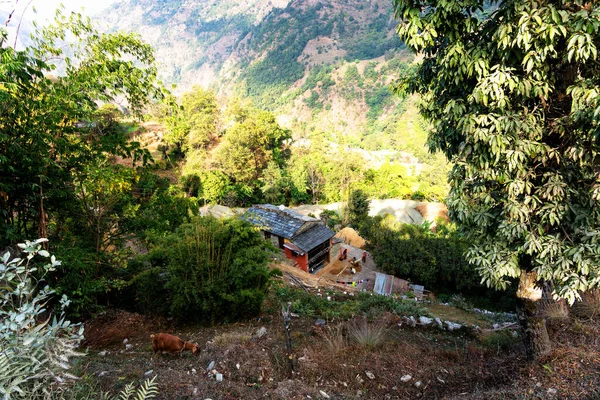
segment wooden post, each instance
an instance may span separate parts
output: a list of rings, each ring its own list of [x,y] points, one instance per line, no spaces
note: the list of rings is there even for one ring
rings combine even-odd
[[[293,376],[294,372],[294,358],[292,346],[290,325],[291,319],[291,312],[290,310],[292,302],[287,302],[287,308],[282,304],[282,314],[284,322],[284,326],[286,335],[286,351],[288,359],[290,371],[290,375]]]

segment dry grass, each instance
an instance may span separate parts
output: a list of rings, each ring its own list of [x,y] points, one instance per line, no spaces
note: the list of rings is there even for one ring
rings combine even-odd
[[[328,326],[324,332],[320,334],[327,349],[329,351],[333,353],[337,353],[343,351],[347,346],[347,340],[344,334],[344,326],[340,324],[335,326]]]
[[[588,318],[592,319],[595,318],[600,317],[600,290],[596,289],[582,294],[582,300],[574,304],[572,308],[573,312],[577,317],[584,318]]]
[[[225,347],[229,346],[233,344],[245,344],[249,342],[252,337],[250,333],[244,332],[227,332],[218,335],[214,337],[213,342],[216,346]]]
[[[551,322],[567,322],[570,318],[568,306],[564,300],[559,301],[550,301],[544,305],[544,316]]]
[[[365,318],[350,323],[348,330],[349,337],[358,345],[365,348],[373,349],[382,343],[385,339],[387,335],[388,329],[385,324],[379,321],[369,324]]]

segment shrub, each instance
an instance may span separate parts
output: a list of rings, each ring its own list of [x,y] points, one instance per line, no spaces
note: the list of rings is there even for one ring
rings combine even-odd
[[[165,313],[165,304],[169,304],[168,314],[180,321],[199,321],[212,323],[224,320],[236,320],[256,315],[260,312],[269,282],[269,272],[266,266],[270,255],[266,250],[270,246],[256,230],[245,222],[233,219],[217,219],[213,217],[195,217],[191,223],[180,226],[175,233],[158,239],[149,254],[141,257],[142,261],[148,262],[149,266],[135,277],[134,284],[140,308],[159,313]],[[158,293],[151,295],[156,289],[157,285],[159,289]]]
[[[584,318],[597,318],[600,314],[600,290],[594,290],[582,293],[582,299],[573,305],[573,312],[577,317]]]
[[[342,325],[339,324],[335,326],[327,326],[324,332],[320,333],[328,350],[334,353],[342,352],[346,347],[347,341],[343,333],[344,330]]]
[[[68,373],[71,357],[83,355],[75,351],[83,337],[83,328],[71,324],[62,312],[59,317],[49,318],[47,306],[53,299],[54,291],[42,284],[50,273],[61,264],[41,246],[47,239],[40,239],[20,245],[25,258],[11,258],[10,252],[5,253],[0,260],[0,280],[4,289],[0,300],[0,393],[4,399],[20,399],[53,398],[51,392],[58,389],[73,376]],[[68,305],[68,299],[64,295],[59,303],[62,309]],[[46,259],[46,262],[40,262],[40,258]]]
[[[420,307],[413,301],[399,301],[395,298],[367,293],[359,293],[358,296],[339,298],[339,294],[337,295],[332,293],[331,300],[314,294],[308,293],[302,290],[285,287],[281,287],[276,290],[276,297],[282,302],[291,302],[293,312],[303,315],[328,319],[330,320],[334,318],[349,319],[358,315],[362,315],[372,319],[384,312],[388,312],[400,315],[411,315],[428,316],[427,311]]]
[[[456,233],[447,229],[439,229],[439,234],[432,232],[427,225],[417,226],[405,224],[397,224],[385,227],[384,220],[368,218],[373,221],[365,226],[363,234],[369,242],[368,249],[372,254],[377,265],[387,273],[425,285],[428,289],[436,291],[445,290],[453,291],[475,287],[479,285],[479,280],[474,267],[465,260],[463,254],[467,247],[467,243],[460,238]]]
[[[334,229],[336,225],[337,225],[341,224],[341,218],[337,212],[333,210],[323,210],[320,215],[320,218],[329,228]]]
[[[465,311],[470,311],[473,309],[473,305],[461,294],[455,294],[450,297],[450,304],[455,307],[459,309],[461,309]]]
[[[381,322],[368,323],[366,318],[353,322],[349,327],[349,335],[357,345],[372,349],[382,343],[386,336],[388,330],[386,326]]]
[[[493,332],[483,338],[482,343],[485,347],[496,350],[499,352],[508,349],[520,340],[513,336],[512,332],[505,330],[503,331]]]

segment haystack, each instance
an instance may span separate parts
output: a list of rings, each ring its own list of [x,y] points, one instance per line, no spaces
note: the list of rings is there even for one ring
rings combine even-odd
[[[336,234],[335,237],[343,240],[347,244],[358,248],[365,249],[365,241],[353,228],[346,227]]]
[[[448,210],[445,204],[441,203],[436,203],[420,202],[415,208],[423,217],[426,220],[433,222],[438,218],[442,218],[449,223]]]

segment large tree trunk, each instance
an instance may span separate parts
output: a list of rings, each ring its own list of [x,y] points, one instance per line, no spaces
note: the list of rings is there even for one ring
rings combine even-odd
[[[536,271],[528,272],[523,270],[521,274],[520,280],[517,292],[517,316],[522,330],[525,348],[528,359],[533,360],[537,359],[550,353],[551,346],[546,326],[546,321],[542,312],[542,297],[543,291],[542,287],[536,286]]]

